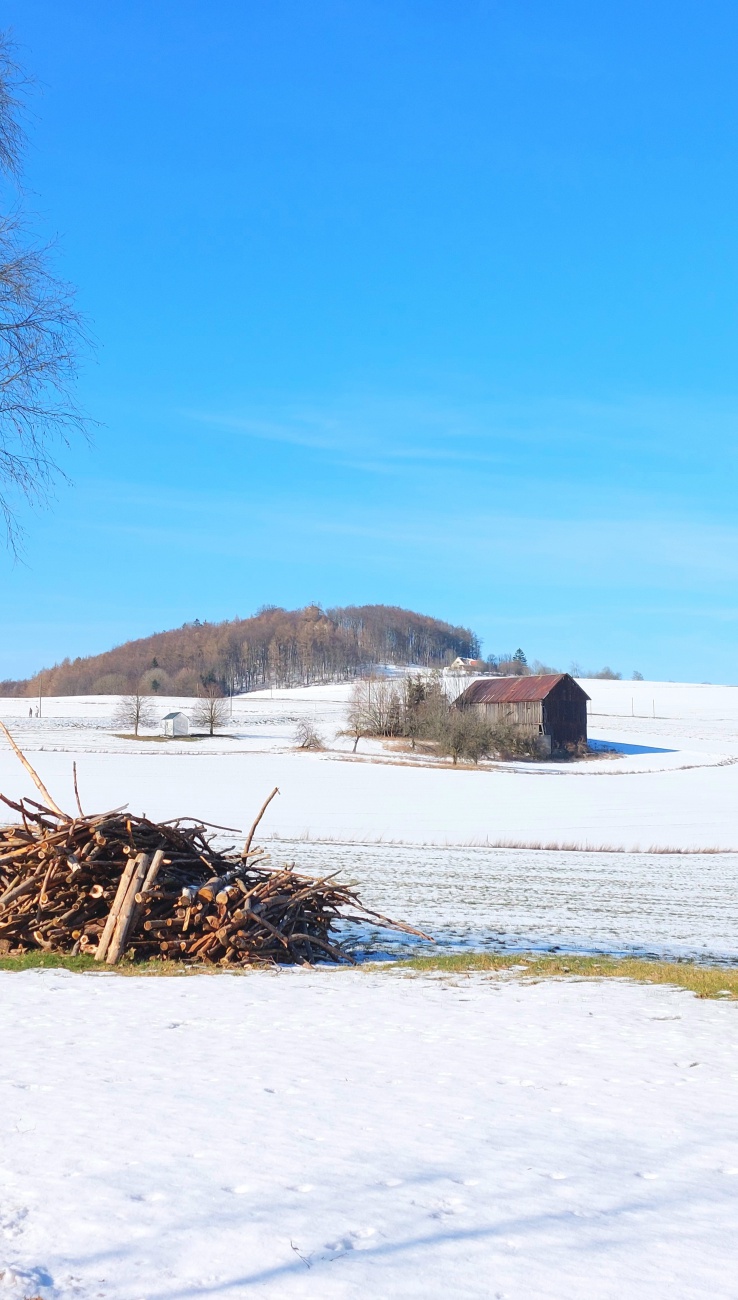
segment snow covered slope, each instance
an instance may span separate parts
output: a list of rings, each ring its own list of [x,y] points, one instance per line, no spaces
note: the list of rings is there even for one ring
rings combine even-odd
[[[738,689],[665,683],[584,681],[592,700],[590,734],[594,740],[622,747],[622,757],[572,763],[499,765],[483,771],[457,770],[394,753],[377,742],[362,741],[354,757],[349,739],[337,735],[343,725],[349,687],[340,685],[257,693],[235,699],[233,720],[220,737],[197,740],[128,740],[116,736],[112,716],[116,701],[109,696],[43,700],[43,719],[28,718],[27,700],[0,700],[0,714],[13,728],[46,779],[71,806],[71,758],[77,758],[82,795],[91,809],[128,802],[133,809],[164,817],[193,813],[236,828],[249,821],[253,809],[275,784],[282,790],[265,829],[286,836],[336,837],[354,841],[394,840],[408,843],[463,844],[507,841],[601,845],[643,849],[653,846],[738,848]],[[330,746],[325,754],[297,754],[292,747],[296,721],[303,716],[312,717]],[[5,743],[0,748],[0,790],[33,790]],[[174,707],[191,708],[192,700],[159,700],[161,714]]]
[[[738,1166],[736,1007],[657,987],[549,982],[526,986],[496,978],[408,978],[386,972],[293,972],[152,979],[45,972],[0,975],[0,1039],[5,1047],[0,1074],[0,1291],[7,1300],[182,1300],[186,1297],[433,1300],[676,1300],[728,1300],[736,1295],[734,1222]]]

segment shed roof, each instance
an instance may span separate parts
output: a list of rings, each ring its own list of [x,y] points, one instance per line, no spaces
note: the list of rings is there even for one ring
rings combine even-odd
[[[504,677],[492,679],[478,679],[471,684],[456,701],[457,705],[534,701],[541,701],[546,699],[556,685],[567,677],[573,682],[568,673]],[[574,683],[586,698],[590,699],[578,684]]]
[[[187,717],[182,711],[175,711],[164,715],[162,721],[171,720],[180,717]]]

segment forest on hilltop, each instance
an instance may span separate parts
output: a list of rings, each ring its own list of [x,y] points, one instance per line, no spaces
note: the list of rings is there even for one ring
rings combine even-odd
[[[479,641],[473,632],[418,613],[386,605],[353,606],[325,610],[315,604],[297,611],[267,606],[250,618],[214,623],[195,621],[178,628],[126,643],[100,655],[64,661],[25,680],[0,682],[0,696],[124,694],[140,689],[146,693],[196,696],[205,688],[215,687],[225,694],[257,689],[266,685],[290,686],[353,678],[377,663],[440,665],[459,655],[475,658],[479,655]]]

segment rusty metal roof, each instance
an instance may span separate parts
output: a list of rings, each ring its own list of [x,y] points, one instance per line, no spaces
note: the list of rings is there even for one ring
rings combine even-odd
[[[543,701],[556,685],[570,674],[555,674],[520,676],[480,679],[474,680],[456,701],[456,705],[478,704],[531,701]],[[588,699],[586,692],[581,692]]]

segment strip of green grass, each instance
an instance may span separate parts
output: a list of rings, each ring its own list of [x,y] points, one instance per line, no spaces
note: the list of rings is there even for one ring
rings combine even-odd
[[[94,959],[89,956],[68,956],[60,954],[35,951],[30,951],[22,955],[0,956],[0,970],[11,971],[20,971],[39,968],[62,968],[74,971],[84,971],[94,968]]]
[[[648,983],[675,986],[689,990],[702,998],[738,999],[738,968],[705,966],[692,962],[669,962],[645,959],[573,956],[564,954],[517,954],[469,953],[418,957],[390,964],[386,969],[422,973],[466,974],[478,972],[491,974],[502,973],[524,980],[538,980],[546,978],[620,978]]]
[[[92,956],[84,955],[72,956],[64,954],[35,951],[30,951],[21,955],[0,956],[0,971],[22,971],[34,969],[51,969],[60,968],[76,972],[97,971],[111,972],[112,968],[96,963]],[[140,962],[120,961],[115,968],[115,973],[125,975],[146,975],[187,974],[204,968],[196,968],[177,962],[152,959]]]
[[[478,973],[493,975],[497,973],[525,981],[553,978],[627,979],[639,982],[680,987],[702,998],[738,999],[738,967],[710,967],[691,962],[670,962],[631,958],[590,957],[561,954],[530,954],[463,953],[457,954],[422,956],[391,963],[366,963],[358,968],[367,971],[406,972],[410,974],[435,974],[460,975]],[[0,956],[0,971],[17,971],[60,968],[77,972],[113,970],[108,967],[98,965],[91,956],[78,956],[32,951],[22,956]],[[179,962],[153,959],[141,962],[120,961],[114,973],[126,976],[155,976],[206,973],[217,974],[222,968],[215,966],[192,966]],[[229,973],[247,974],[258,967],[228,967]]]

